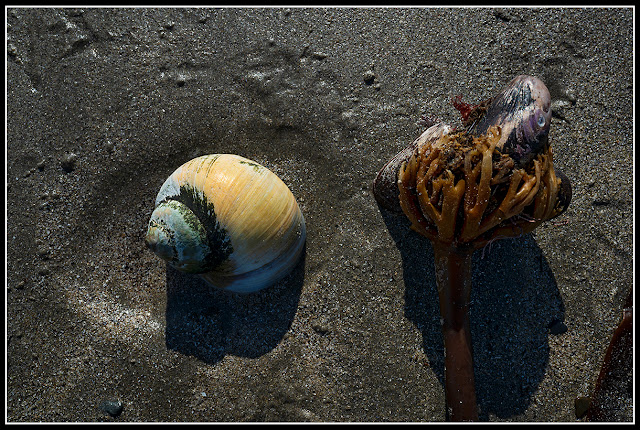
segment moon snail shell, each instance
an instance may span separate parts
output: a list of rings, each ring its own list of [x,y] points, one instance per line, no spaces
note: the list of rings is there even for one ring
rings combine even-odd
[[[147,246],[160,257],[177,269],[187,273],[197,274],[213,286],[233,292],[248,293],[268,287],[285,277],[294,268],[303,252],[306,236],[305,220],[294,196],[284,182],[270,170],[251,160],[233,154],[215,154],[198,157],[185,163],[169,176],[158,193],[145,240]]]

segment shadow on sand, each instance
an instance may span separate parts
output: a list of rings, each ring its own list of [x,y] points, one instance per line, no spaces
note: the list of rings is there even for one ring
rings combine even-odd
[[[184,274],[167,265],[166,344],[168,348],[197,358],[209,364],[214,364],[228,354],[244,357],[256,358],[270,351],[277,346],[289,328],[296,312],[304,278],[305,252],[291,274],[273,286],[253,293],[241,294],[215,289],[196,276]]]
[[[496,241],[483,250],[474,253],[470,315],[476,390],[480,420],[487,420],[490,415],[503,419],[523,413],[528,407],[532,395],[543,378],[549,358],[549,326],[555,322],[564,320],[564,304],[547,261],[530,233],[519,238]],[[444,351],[441,330],[437,288],[435,282],[433,249],[430,241],[409,229],[410,224],[403,216],[395,216],[381,208],[379,209],[392,237],[401,253],[405,286],[405,315],[422,331],[423,347],[430,365],[444,387]]]

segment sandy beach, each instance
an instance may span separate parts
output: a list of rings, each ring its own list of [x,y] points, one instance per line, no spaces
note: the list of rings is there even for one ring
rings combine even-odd
[[[519,238],[497,241],[474,256],[471,320],[479,416],[482,421],[581,422],[575,399],[591,397],[606,351],[633,283],[633,8],[117,8],[10,8],[6,8],[7,127],[6,422],[440,422],[446,419],[443,348],[431,242],[410,230],[408,221],[377,207],[370,185],[381,166],[422,132],[421,115],[456,125],[461,121],[450,100],[459,94],[469,103],[487,99],[519,73],[541,78],[551,91],[553,115],[550,134],[555,166],[571,179],[574,197],[566,214]],[[270,288],[246,296],[213,289],[198,278],[173,270],[145,247],[144,238],[157,193],[164,180],[181,164],[199,155],[230,152],[254,160],[276,173],[292,190],[307,221],[306,254],[290,276]],[[627,381],[615,393],[616,421],[634,421],[634,406]]]

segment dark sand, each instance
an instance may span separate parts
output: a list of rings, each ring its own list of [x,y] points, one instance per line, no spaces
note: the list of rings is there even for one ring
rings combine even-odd
[[[564,216],[521,238],[496,242],[475,256],[472,325],[480,419],[495,421],[576,421],[574,399],[591,394],[607,346],[632,283],[633,149],[633,9],[8,9],[7,14],[7,359],[7,421],[443,421],[445,417],[442,345],[430,242],[407,229],[408,222],[379,210],[370,192],[370,183],[383,163],[420,134],[419,117],[426,114],[456,125],[460,120],[449,100],[459,93],[469,102],[485,99],[519,73],[543,78],[554,98],[551,137],[556,165],[573,180],[573,202]],[[158,187],[177,166],[198,155],[226,152],[249,157],[276,172],[294,192],[307,219],[308,237],[305,259],[290,277],[270,289],[244,296],[210,290],[201,280],[172,271],[144,247],[143,239]],[[619,420],[633,420],[633,402],[621,387]],[[103,411],[120,400],[124,408],[116,419]],[[554,335],[549,329],[561,321],[567,332]]]

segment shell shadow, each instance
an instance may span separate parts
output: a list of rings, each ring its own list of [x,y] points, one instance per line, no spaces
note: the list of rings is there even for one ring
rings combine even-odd
[[[519,238],[496,241],[488,249],[476,251],[473,257],[472,286],[470,316],[477,402],[480,420],[488,420],[491,415],[503,419],[523,413],[531,402],[531,397],[544,377],[549,358],[549,326],[555,322],[564,320],[564,305],[553,274],[543,253],[529,233]],[[409,229],[410,223],[402,216],[396,216],[379,207],[381,214],[401,254],[405,287],[405,315],[422,333],[424,350],[430,366],[444,387],[444,350],[441,330],[437,288],[435,281],[433,248],[430,241]]]
[[[277,346],[289,328],[296,312],[303,283],[306,252],[306,245],[301,258],[290,274],[275,285],[256,292],[245,294],[232,293],[214,288],[198,277],[180,272],[167,264],[167,299],[165,341],[167,348],[196,358],[210,364],[218,362],[227,354],[251,358],[255,358],[267,353]]]

